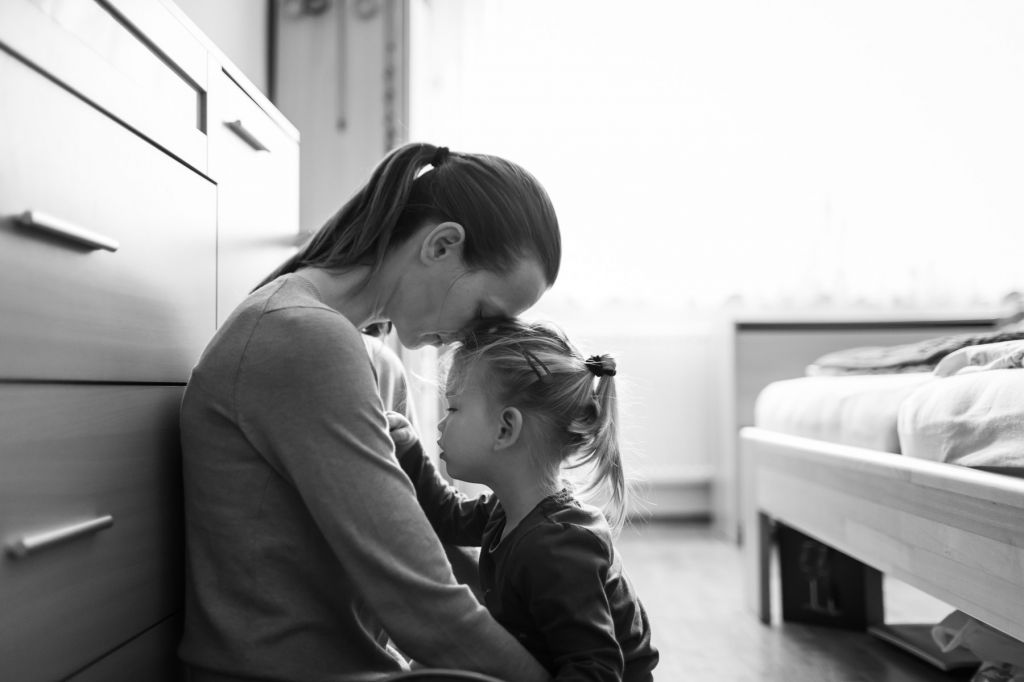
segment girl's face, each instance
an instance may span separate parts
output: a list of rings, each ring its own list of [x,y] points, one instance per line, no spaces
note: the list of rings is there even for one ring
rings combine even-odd
[[[523,259],[506,275],[483,270],[469,271],[463,261],[459,244],[440,255],[426,257],[404,276],[386,312],[402,344],[411,349],[427,345],[438,346],[450,343],[470,324],[480,318],[517,316],[532,306],[547,289],[547,283],[540,265],[534,258]]]
[[[486,377],[486,362],[474,362],[467,372],[451,372],[446,392],[447,414],[438,425],[440,436],[438,441],[441,451],[440,457],[446,464],[448,472],[452,477],[469,482],[489,484],[494,469],[495,459],[494,446],[499,427],[499,414],[501,409],[484,388]]]

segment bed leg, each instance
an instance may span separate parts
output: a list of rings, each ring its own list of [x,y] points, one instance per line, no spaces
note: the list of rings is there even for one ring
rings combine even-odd
[[[749,520],[745,525],[743,542],[744,568],[748,608],[756,614],[764,624],[771,624],[770,566],[772,545],[772,520],[766,514],[758,512],[755,518]]]

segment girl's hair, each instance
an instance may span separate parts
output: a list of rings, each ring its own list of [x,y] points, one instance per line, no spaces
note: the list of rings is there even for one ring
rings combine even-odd
[[[549,287],[557,277],[561,255],[560,234],[555,211],[545,190],[531,174],[514,163],[495,156],[452,152],[430,144],[410,143],[391,151],[378,165],[367,183],[301,247],[297,253],[272,272],[256,288],[304,266],[332,268],[363,264],[372,267],[367,279],[379,270],[388,251],[406,240],[427,221],[453,221],[463,225],[466,235],[463,257],[468,267],[508,274],[524,256],[538,259]]]
[[[625,519],[627,487],[622,466],[617,427],[618,415],[614,360],[608,355],[584,358],[559,329],[549,324],[511,320],[483,322],[465,333],[451,356],[451,377],[456,381],[464,378],[471,364],[482,363],[485,374],[485,388],[498,403],[514,406],[535,417],[562,446],[556,456],[545,462],[555,474],[565,461],[572,468],[587,466],[591,474],[580,494],[600,497],[610,525],[617,533]]]

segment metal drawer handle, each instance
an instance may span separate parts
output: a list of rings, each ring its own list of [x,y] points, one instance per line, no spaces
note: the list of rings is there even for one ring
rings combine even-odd
[[[38,211],[28,210],[19,215],[17,219],[22,225],[39,229],[59,236],[94,249],[102,249],[112,252],[118,251],[120,245],[117,240],[78,226],[69,222]]]
[[[225,121],[225,125],[255,150],[260,151],[270,151],[260,140],[258,137],[245,127],[241,120]]]
[[[30,554],[57,544],[96,533],[112,526],[114,519],[110,514],[90,520],[70,525],[44,532],[24,536],[7,545],[7,550],[14,558],[22,558]]]

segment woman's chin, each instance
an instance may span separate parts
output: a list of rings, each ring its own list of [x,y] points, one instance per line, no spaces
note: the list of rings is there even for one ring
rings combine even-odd
[[[410,336],[402,333],[400,329],[396,327],[395,330],[399,341],[403,347],[410,350],[414,350],[429,344],[430,335],[422,334],[414,336]]]
[[[396,330],[400,342],[406,349],[413,350],[427,346],[430,346],[439,348],[450,342],[446,337],[436,333],[424,333],[411,337],[402,334],[400,330]]]

